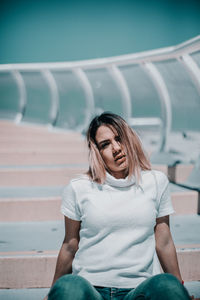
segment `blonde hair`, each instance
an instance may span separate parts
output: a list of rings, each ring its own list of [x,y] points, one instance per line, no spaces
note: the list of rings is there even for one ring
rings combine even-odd
[[[131,129],[124,119],[118,115],[109,112],[105,112],[100,115],[95,117],[91,122],[88,129],[87,134],[87,139],[89,151],[89,169],[87,173],[90,178],[94,181],[100,183],[104,183],[106,176],[106,166],[100,154],[96,140],[96,133],[99,127],[103,125],[108,126],[115,129],[119,136],[122,145],[123,145],[128,161],[128,167],[127,174],[129,178],[134,174],[137,182],[139,182],[141,170],[151,170],[151,166],[149,160],[145,154],[141,144],[140,140],[135,131]]]

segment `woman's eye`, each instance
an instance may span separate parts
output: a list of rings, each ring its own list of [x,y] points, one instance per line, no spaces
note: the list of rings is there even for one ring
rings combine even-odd
[[[115,139],[117,142],[121,142],[121,140],[119,136],[116,136]]]
[[[107,141],[105,144],[104,142],[101,146],[101,150],[102,149],[106,148],[109,144]]]

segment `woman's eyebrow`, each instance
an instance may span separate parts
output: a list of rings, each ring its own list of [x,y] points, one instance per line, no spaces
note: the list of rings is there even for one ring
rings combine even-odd
[[[107,142],[111,141],[108,139],[104,140],[103,140],[98,143],[99,145],[99,146],[104,143]]]

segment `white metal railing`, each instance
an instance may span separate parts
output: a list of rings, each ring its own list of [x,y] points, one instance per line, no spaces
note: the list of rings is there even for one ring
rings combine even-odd
[[[52,71],[71,71],[76,77],[83,89],[86,102],[86,110],[85,119],[80,129],[82,130],[86,128],[91,118],[95,112],[95,102],[93,89],[91,83],[86,74],[88,70],[106,69],[118,87],[121,94],[122,104],[122,116],[129,121],[131,125],[142,126],[160,126],[161,130],[161,136],[159,148],[160,151],[167,151],[168,137],[171,130],[172,116],[171,100],[169,94],[165,81],[155,64],[157,62],[162,62],[175,59],[184,65],[185,69],[193,79],[193,80],[200,94],[200,69],[190,55],[200,50],[200,35],[190,40],[176,46],[138,53],[118,56],[114,57],[72,62],[33,63],[21,64],[8,64],[0,65],[0,72],[7,72],[11,73],[17,85],[19,92],[19,111],[16,117],[16,121],[21,121],[25,115],[27,104],[27,98],[26,85],[21,72],[40,72],[47,83],[51,96],[51,105],[49,123],[55,125],[57,121],[59,113],[59,92],[57,84]],[[132,108],[131,98],[128,85],[119,67],[136,64],[144,70],[151,80],[159,96],[161,107],[161,118],[139,118],[135,119],[131,112]]]
[[[102,58],[87,60],[71,62],[60,62],[38,63],[11,64],[0,65],[0,71],[10,71],[14,69],[21,71],[37,71],[43,69],[57,70],[68,69],[80,68],[84,69],[103,68],[113,64],[116,65],[123,65],[133,63],[137,64],[147,62],[152,62],[168,60],[168,59],[181,57],[185,53],[189,54],[198,51],[200,48],[200,35],[179,45],[159,49],[142,52],[106,58]]]

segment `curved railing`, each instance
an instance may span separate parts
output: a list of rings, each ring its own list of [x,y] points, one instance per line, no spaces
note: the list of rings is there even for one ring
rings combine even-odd
[[[188,41],[173,47],[114,57],[72,62],[13,64],[0,65],[0,109],[8,113],[13,110],[17,122],[24,120],[34,120],[56,126],[70,129],[83,130],[87,127],[91,119],[95,114],[105,110],[111,110],[120,114],[134,127],[157,126],[160,130],[160,136],[159,151],[166,151],[168,146],[168,138],[171,130],[200,130],[198,119],[200,107],[200,36]],[[186,122],[191,112],[193,117],[194,125]],[[183,126],[182,116],[187,118]]]

